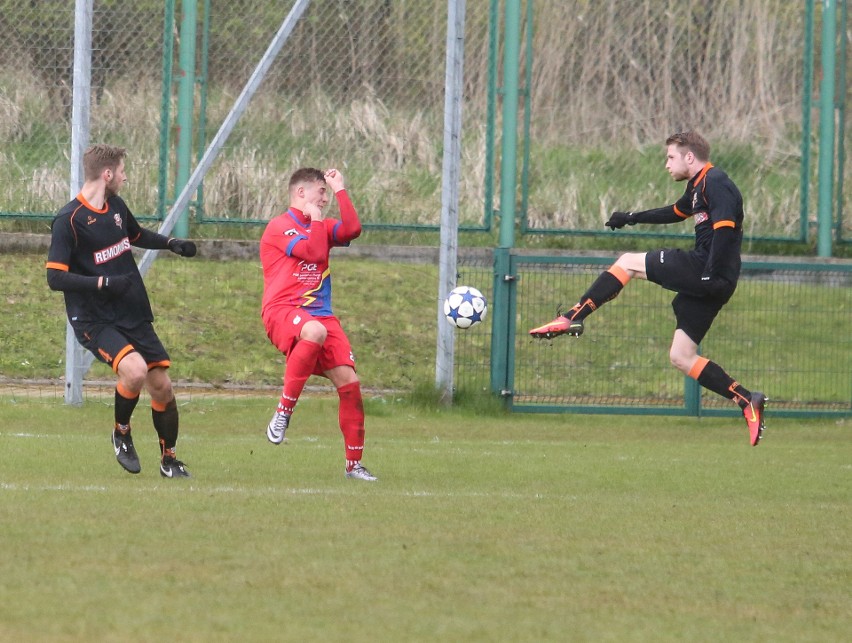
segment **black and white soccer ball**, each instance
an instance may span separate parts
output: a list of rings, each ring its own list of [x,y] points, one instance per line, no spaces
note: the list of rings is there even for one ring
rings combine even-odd
[[[460,286],[453,289],[444,300],[443,309],[444,314],[449,322],[459,329],[467,329],[483,321],[487,313],[487,302],[484,296],[478,289],[467,286]]]

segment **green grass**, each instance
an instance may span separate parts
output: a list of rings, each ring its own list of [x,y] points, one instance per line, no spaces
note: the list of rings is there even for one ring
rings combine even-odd
[[[509,416],[480,409],[437,410],[376,399],[368,401],[366,464],[381,477],[374,485],[344,479],[334,400],[308,395],[302,402],[287,445],[273,448],[262,436],[274,399],[200,397],[181,404],[180,454],[194,475],[189,481],[166,481],[157,475],[155,439],[142,406],[133,418],[143,471],[134,477],[119,469],[106,442],[112,406],[92,401],[73,409],[56,400],[0,397],[0,514],[4,527],[0,536],[0,640],[160,640],[178,635],[185,640],[462,641],[653,641],[716,640],[761,641],[846,640],[852,611],[852,554],[848,548],[851,440],[844,422],[772,420],[759,448],[750,448],[739,421],[548,416]]]

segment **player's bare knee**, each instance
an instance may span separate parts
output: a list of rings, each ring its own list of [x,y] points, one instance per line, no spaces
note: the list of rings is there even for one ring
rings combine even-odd
[[[300,333],[300,338],[320,344],[324,343],[327,337],[328,332],[324,325],[319,322],[313,320],[305,323]]]
[[[672,349],[669,355],[672,366],[685,373],[688,373],[691,367],[693,360],[688,356],[682,352],[674,349]]]
[[[116,372],[122,385],[128,390],[135,392],[141,391],[146,379],[147,371],[147,366],[143,358],[137,352],[130,352],[122,359],[116,367]]]

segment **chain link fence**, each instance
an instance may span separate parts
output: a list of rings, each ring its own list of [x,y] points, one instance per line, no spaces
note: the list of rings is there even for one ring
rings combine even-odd
[[[530,79],[531,99],[529,193],[524,229],[535,233],[600,230],[612,210],[647,209],[673,202],[682,193],[664,170],[664,140],[673,132],[696,128],[711,141],[713,162],[730,174],[746,197],[746,236],[752,238],[796,240],[800,237],[804,57],[807,25],[805,4],[779,0],[721,0],[717,2],[641,2],[614,0],[610,2],[536,3]],[[815,224],[815,188],[808,197],[805,226]],[[815,160],[818,140],[814,131],[810,149]],[[847,220],[842,236],[849,238],[852,228]],[[816,163],[809,179],[816,186]],[[838,101],[846,94],[838,84]],[[847,165],[846,186],[852,178]],[[814,104],[813,123],[819,118]]]
[[[528,69],[530,164],[525,178],[522,230],[532,233],[600,230],[610,210],[653,206],[673,201],[678,192],[662,169],[662,140],[675,129],[695,128],[705,133],[714,147],[713,161],[733,176],[747,198],[748,237],[794,239],[801,234],[802,83],[807,24],[802,4],[776,0],[662,3],[622,0],[587,2],[524,4],[522,32],[532,39],[522,50],[522,70]],[[300,165],[337,166],[344,172],[367,224],[436,226],[440,212],[447,1],[313,0],[207,177],[191,214],[195,222],[263,222],[284,207],[288,174]],[[164,49],[171,38],[175,47],[165,57],[175,71],[182,39],[179,1],[142,0],[132,3],[94,0],[91,138],[129,148],[127,201],[140,216],[161,217],[175,197],[176,79],[164,77]],[[64,0],[23,3],[0,0],[0,24],[6,37],[0,43],[0,214],[50,217],[68,195],[74,3]],[[196,160],[216,132],[293,3],[199,0],[195,52],[197,76],[192,150]],[[460,211],[463,226],[479,226],[500,204],[482,202],[486,174],[486,137],[499,138],[500,113],[486,131],[490,72],[499,83],[502,51],[491,35],[502,33],[503,2],[466,2],[465,67]],[[805,229],[814,223],[815,195],[807,198]],[[837,230],[842,239],[852,238],[852,217],[846,217]]]

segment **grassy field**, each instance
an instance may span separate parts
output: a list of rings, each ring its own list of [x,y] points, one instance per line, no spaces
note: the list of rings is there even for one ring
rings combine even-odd
[[[740,421],[549,416],[508,416],[479,409],[440,411],[375,399],[368,402],[366,464],[381,477],[375,484],[344,480],[334,400],[310,394],[302,403],[286,446],[272,447],[262,436],[272,399],[201,397],[181,406],[182,427],[179,454],[194,475],[190,480],[166,481],[156,473],[156,443],[142,405],[134,417],[143,473],[131,477],[115,463],[107,438],[112,406],[94,401],[74,409],[52,400],[0,397],[0,547],[0,639],[36,641],[159,640],[474,641],[846,641],[852,616],[852,555],[848,546],[852,437],[843,422],[772,421],[760,447],[751,449]]]

